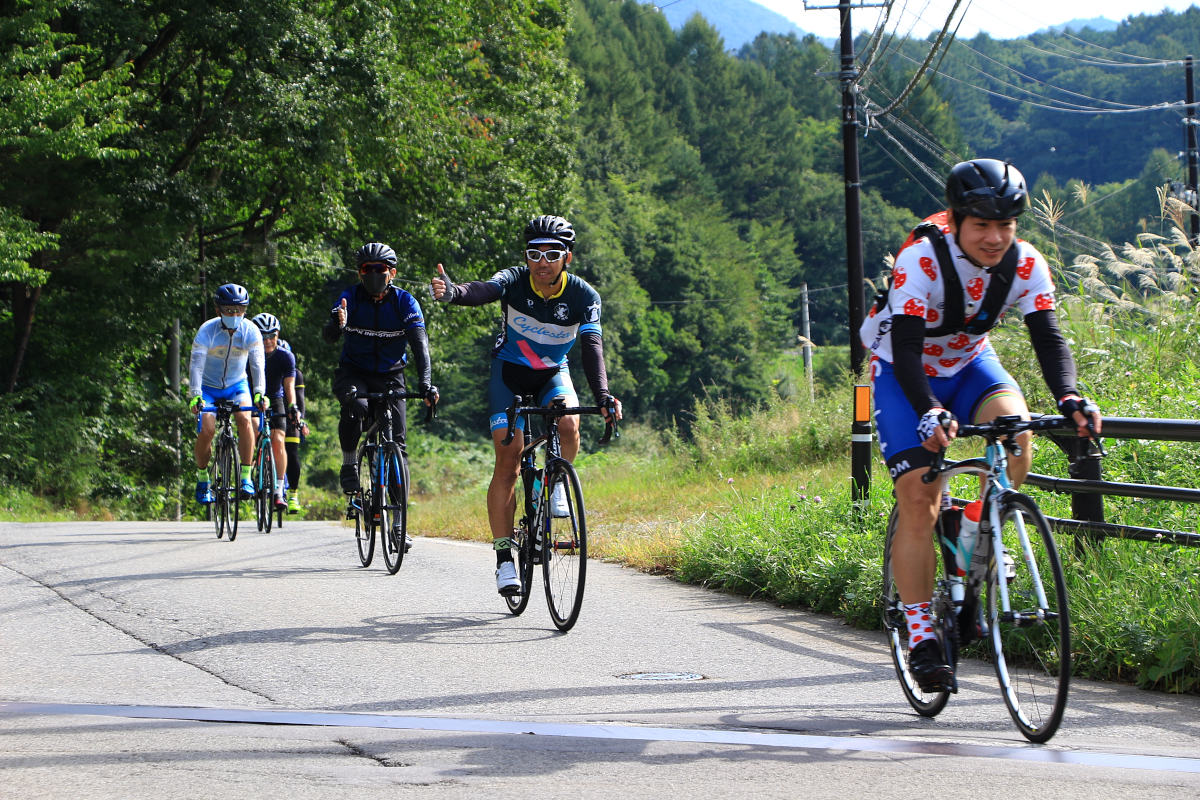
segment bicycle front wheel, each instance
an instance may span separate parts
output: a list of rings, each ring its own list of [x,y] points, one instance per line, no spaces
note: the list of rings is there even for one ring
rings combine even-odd
[[[236,499],[237,488],[233,483],[236,467],[232,440],[222,436],[218,441],[216,451],[216,467],[214,477],[214,506],[213,517],[218,539],[228,533],[231,542],[237,534],[232,525],[232,521]]]
[[[522,484],[525,513],[520,525],[515,529],[511,538],[511,549],[520,586],[519,594],[503,596],[511,613],[515,616],[520,615],[527,607],[530,596],[533,572],[533,548],[534,536],[538,523],[532,505],[532,484],[534,471],[530,470],[522,470]]]
[[[254,476],[255,493],[254,498],[257,528],[260,532],[269,533],[273,523],[273,500],[272,493],[275,482],[275,474],[273,460],[269,442],[264,440],[259,443],[255,459]]]
[[[942,711],[947,704],[950,694],[949,690],[924,692],[908,668],[907,634],[904,609],[894,578],[891,557],[898,515],[893,507],[887,526],[883,565],[883,618],[889,650],[897,676],[906,699],[915,711],[922,716],[933,717]],[[947,642],[947,634],[942,619],[944,604],[941,600],[939,591],[935,591],[931,607],[934,629],[942,643]]]
[[[375,480],[373,451],[364,450],[360,453],[358,469],[360,488],[357,498],[359,506],[355,518],[355,527],[356,543],[361,565],[365,568],[370,566],[374,556],[376,526],[373,487]]]
[[[225,495],[225,499],[227,511],[227,539],[232,542],[236,538],[240,513],[240,465],[237,448],[237,439],[232,437],[227,440],[227,448],[229,468],[227,473],[228,479],[226,485],[228,490]]]
[[[386,487],[385,500],[385,513],[381,515],[381,520],[386,520],[386,525],[380,529],[385,564],[389,574],[396,575],[401,565],[406,551],[408,483],[407,458],[397,444],[384,445],[383,476]]]
[[[555,462],[547,469],[542,502],[544,531],[542,553],[542,566],[546,597],[552,621],[559,630],[565,632],[571,629],[578,619],[584,595],[587,559],[587,539],[585,510],[578,477],[572,465],[563,459]],[[556,508],[551,499],[556,488],[566,495],[566,508]]]
[[[1003,497],[1000,514],[1002,549],[992,561],[987,574],[985,606],[995,669],[1005,703],[1017,728],[1029,741],[1041,743],[1049,740],[1060,726],[1067,701],[1071,668],[1070,630],[1066,585],[1056,545],[1047,521],[1031,497],[1013,492]],[[1007,589],[1008,607],[1004,606],[1002,590]]]

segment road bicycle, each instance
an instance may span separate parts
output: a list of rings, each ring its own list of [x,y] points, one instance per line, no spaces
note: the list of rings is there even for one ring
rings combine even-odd
[[[357,454],[360,490],[352,495],[346,513],[347,519],[355,520],[355,535],[360,562],[364,568],[372,564],[377,533],[380,539],[386,570],[393,575],[399,571],[405,554],[411,547],[411,539],[407,533],[407,517],[409,494],[409,470],[407,453],[403,442],[394,441],[392,434],[392,416],[390,399],[425,399],[425,394],[389,389],[383,392],[359,392],[354,396],[367,399],[373,420],[363,435]],[[425,418],[426,425],[433,419],[436,408],[434,404],[428,406]]]
[[[250,406],[241,406],[234,401],[218,400],[213,405],[201,408],[201,413],[214,413],[216,417],[216,430],[213,445],[212,474],[213,478],[211,488],[215,499],[209,509],[209,516],[213,522],[217,538],[227,537],[231,542],[236,538],[240,513],[240,467],[237,438],[233,424],[233,414],[238,411],[250,411],[257,410]]]
[[[520,473],[523,490],[524,514],[512,535],[512,549],[520,586],[516,593],[504,597],[512,615],[519,615],[526,609],[532,589],[534,565],[541,563],[546,598],[552,621],[560,631],[566,632],[574,626],[580,613],[584,593],[587,558],[587,531],[585,510],[580,481],[572,464],[562,457],[558,421],[565,415],[603,414],[602,407],[567,407],[560,397],[547,407],[533,405],[534,397],[518,395],[506,411],[508,426],[504,444],[509,445],[515,436],[518,418],[524,421]],[[556,516],[551,510],[554,487],[563,486],[567,502],[566,515]],[[610,415],[600,444],[607,444],[614,436],[619,437],[614,415]],[[545,420],[545,431],[535,438],[532,431],[534,416]],[[543,451],[541,466],[537,463],[539,450]]]
[[[1031,497],[1011,489],[1006,472],[1008,454],[1020,455],[1017,433],[1075,427],[1073,422],[1058,415],[1026,420],[1016,415],[999,417],[982,425],[959,425],[958,437],[982,436],[986,443],[985,456],[950,462],[940,452],[924,478],[928,484],[939,480],[945,497],[955,475],[978,476],[981,513],[974,551],[966,576],[960,576],[953,551],[957,529],[945,508],[939,516],[934,532],[943,558],[930,606],[934,627],[948,664],[957,667],[960,651],[978,637],[986,641],[1005,704],[1017,728],[1030,742],[1047,742],[1060,726],[1067,700],[1071,668],[1071,636],[1067,591],[1057,547],[1047,520]],[[909,670],[903,606],[892,574],[891,551],[897,518],[894,508],[887,527],[883,567],[883,616],[892,660],[907,701],[921,715],[931,717],[939,713],[958,688],[957,677],[945,691],[923,692]]]
[[[252,462],[252,481],[254,488],[254,502],[256,515],[257,531],[270,534],[276,515],[274,503],[274,490],[277,474],[269,424],[270,410],[261,411],[256,409],[254,413],[259,422],[257,430],[256,441]],[[282,514],[278,522],[282,526]]]

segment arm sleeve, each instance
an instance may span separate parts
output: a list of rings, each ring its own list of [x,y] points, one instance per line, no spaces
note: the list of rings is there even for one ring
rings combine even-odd
[[[409,346],[412,351],[418,385],[418,391],[427,392],[431,384],[431,366],[428,342],[426,331],[423,326],[414,326],[407,330],[406,335]]]
[[[207,356],[207,346],[201,342],[198,336],[193,342],[191,351],[189,369],[189,390],[192,396],[199,396],[202,392],[203,369]]]
[[[306,412],[305,391],[303,374],[297,368],[296,373],[295,391],[297,406],[303,416]]]
[[[608,382],[603,353],[602,337],[595,333],[583,333],[581,337],[581,356],[583,368],[590,388],[597,403],[601,402],[604,396],[609,395]]]
[[[480,306],[500,299],[503,289],[499,284],[492,281],[473,281],[463,284],[452,284],[453,292],[452,304],[470,306]]]
[[[1047,309],[1028,314],[1024,318],[1044,379],[1056,402],[1066,395],[1078,394],[1076,366],[1071,351],[1060,329],[1056,314],[1053,310]]]
[[[335,313],[331,313],[329,319],[323,327],[321,333],[323,339],[328,343],[334,343],[341,336],[342,330],[338,323],[337,317]]]
[[[249,349],[249,362],[253,394],[260,394],[265,392],[265,357],[261,337],[252,339]]]
[[[941,403],[933,393],[924,369],[922,356],[925,333],[925,319],[905,314],[895,314],[891,320],[891,337],[894,373],[897,381],[913,409],[919,416]]]

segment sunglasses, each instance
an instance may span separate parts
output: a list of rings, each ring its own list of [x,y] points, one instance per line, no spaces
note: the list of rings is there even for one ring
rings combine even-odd
[[[553,249],[544,251],[532,248],[525,251],[525,256],[528,261],[536,263],[543,259],[549,263],[561,260],[568,252],[564,250]]]
[[[218,313],[222,315],[244,315],[246,311],[246,306],[218,306]]]
[[[364,274],[369,273],[385,273],[389,271],[390,267],[387,263],[366,263],[359,266],[359,272]]]

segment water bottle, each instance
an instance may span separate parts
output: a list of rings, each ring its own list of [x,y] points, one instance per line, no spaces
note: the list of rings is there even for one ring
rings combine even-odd
[[[958,575],[963,576],[967,574],[970,567],[973,555],[976,549],[982,505],[981,501],[977,500],[970,503],[964,508],[958,534],[957,546],[955,552],[955,558]]]

